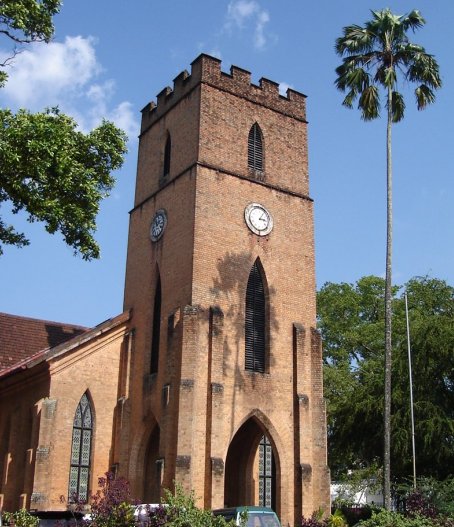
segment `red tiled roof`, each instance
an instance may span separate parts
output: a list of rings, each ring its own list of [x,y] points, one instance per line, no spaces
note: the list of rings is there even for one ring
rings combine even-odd
[[[56,346],[72,338],[85,332],[89,329],[81,326],[48,321],[18,316],[4,313],[0,313],[0,371],[10,367],[26,359],[41,350]]]

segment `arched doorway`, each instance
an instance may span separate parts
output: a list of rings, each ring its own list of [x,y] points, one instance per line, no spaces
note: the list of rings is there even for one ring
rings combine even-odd
[[[280,474],[278,457],[272,439],[258,419],[252,417],[245,422],[236,433],[230,444],[227,455],[225,469],[224,501],[226,507],[245,505],[256,505],[269,506],[278,512],[280,501],[278,480]]]
[[[156,425],[151,434],[148,443],[145,455],[145,466],[144,489],[143,493],[144,503],[160,503],[161,479],[161,462],[159,454],[160,430],[159,426]]]

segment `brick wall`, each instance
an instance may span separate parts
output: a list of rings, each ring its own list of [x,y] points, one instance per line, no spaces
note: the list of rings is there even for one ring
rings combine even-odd
[[[192,490],[206,508],[223,506],[226,469],[234,470],[231,459],[244,459],[245,467],[253,468],[259,436],[266,432],[276,453],[278,478],[277,507],[284,524],[297,522],[302,513],[309,515],[320,506],[328,510],[329,498],[320,348],[313,336],[316,322],[313,223],[313,203],[309,196],[305,96],[291,90],[282,98],[275,83],[265,79],[253,86],[249,72],[236,67],[223,74],[218,60],[202,54],[192,65],[191,74],[184,72],[175,79],[173,89],[164,89],[156,102],[143,109],[135,207],[131,213],[125,293],[125,308],[134,310],[131,325],[135,331],[129,402],[129,428],[135,432],[120,464],[138,494],[143,491],[147,475],[143,460],[159,428],[159,444],[154,451],[163,467],[162,485],[172,485],[173,478]],[[244,317],[246,285],[251,268],[257,257],[264,268],[269,309],[269,367],[265,375],[244,370]],[[149,368],[154,299],[158,269],[161,277],[162,295],[160,360],[158,374],[149,375]],[[263,204],[273,216],[274,230],[265,237],[256,236],[246,226],[243,210],[251,201]],[[250,170],[247,163],[247,141],[250,128],[257,121],[263,134],[264,172],[260,174]],[[163,207],[168,213],[168,224],[162,239],[152,244],[148,234],[154,212]],[[163,157],[167,133],[172,137],[171,172],[162,178]],[[251,500],[256,499],[256,483],[251,477],[241,492]],[[244,433],[251,452],[240,456],[238,434]]]
[[[4,461],[0,471],[1,479],[0,493],[4,510],[14,511],[22,507],[40,510],[66,510],[67,503],[73,423],[77,406],[83,394],[87,391],[92,405],[94,422],[89,493],[95,492],[98,487],[98,478],[110,469],[114,455],[113,434],[118,419],[121,358],[124,348],[126,326],[124,322],[106,331],[93,331],[89,338],[76,344],[68,343],[62,346],[62,352],[52,357],[50,349],[48,359],[3,380],[0,384],[0,453]]]

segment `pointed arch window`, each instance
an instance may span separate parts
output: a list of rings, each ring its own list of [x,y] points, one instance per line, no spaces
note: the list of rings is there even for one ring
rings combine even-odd
[[[254,123],[249,132],[248,141],[248,167],[256,171],[263,172],[263,148],[262,133],[260,128],[258,124]]]
[[[163,177],[167,176],[170,172],[171,152],[171,138],[169,133],[167,136],[164,153],[164,154]]]
[[[161,305],[162,301],[161,288],[161,283],[160,276],[158,275],[154,300],[153,317],[152,333],[151,352],[150,369],[150,373],[158,373],[159,359],[160,331],[161,323]]]
[[[259,505],[261,506],[275,508],[275,472],[276,472],[272,446],[268,438],[265,434],[261,439],[259,446]]]
[[[260,262],[256,260],[251,270],[247,284],[246,297],[245,320],[245,369],[258,372],[265,372],[266,368],[266,302],[264,282],[263,281]]]
[[[68,495],[70,503],[76,499],[82,501],[87,501],[88,497],[91,462],[91,457],[93,426],[93,413],[90,401],[86,392],[82,397],[77,407],[73,423],[70,473]]]

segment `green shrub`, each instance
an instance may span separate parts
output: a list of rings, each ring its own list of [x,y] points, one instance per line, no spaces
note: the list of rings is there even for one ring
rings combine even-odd
[[[173,493],[166,489],[163,501],[164,505],[156,511],[151,511],[150,516],[150,526],[155,527],[218,527],[235,526],[235,521],[228,522],[221,516],[214,516],[211,511],[201,509],[196,506],[195,502],[194,493],[186,495],[180,485],[176,485],[175,492]]]
[[[3,513],[3,520],[5,524],[10,524],[14,523],[18,527],[38,527],[39,519],[35,516],[31,515],[26,509],[21,509],[17,511],[12,513],[6,512]]]
[[[454,519],[454,477],[452,476],[442,481],[429,477],[422,477],[417,479],[417,490],[415,491],[411,481],[405,481],[399,484],[396,488],[397,497],[403,502],[405,509],[411,513],[415,510],[421,514],[428,516],[436,516],[437,514]]]
[[[359,522],[357,527],[434,527],[437,525],[436,520],[419,515],[416,515],[411,517],[402,515],[401,513],[388,511],[382,508],[379,512],[374,512],[370,519]]]
[[[345,517],[340,509],[336,509],[334,513],[329,516],[326,523],[328,527],[347,527],[348,525]]]
[[[375,506],[365,505],[354,505],[345,501],[341,503],[336,502],[338,508],[341,512],[347,522],[348,526],[352,527],[361,521],[369,519],[374,511],[377,512],[381,509]]]

